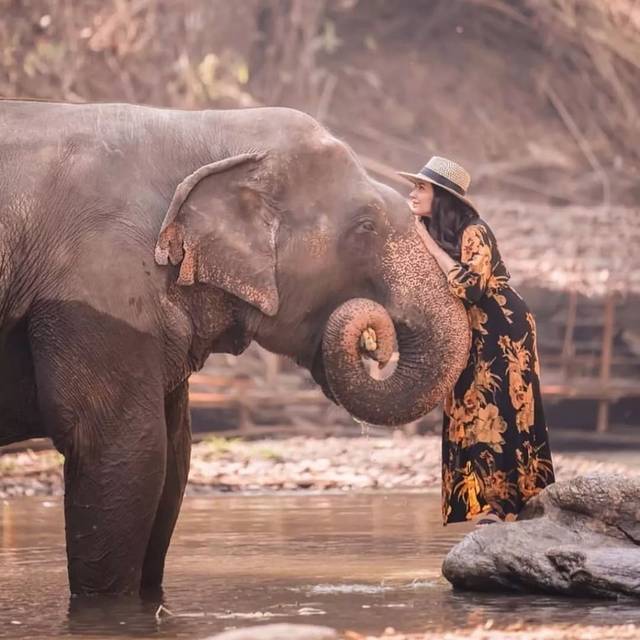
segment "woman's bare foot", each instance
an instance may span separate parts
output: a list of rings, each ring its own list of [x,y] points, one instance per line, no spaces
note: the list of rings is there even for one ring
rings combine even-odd
[[[494,511],[490,511],[485,513],[479,514],[476,518],[474,522],[476,527],[497,523],[504,523],[503,519]]]

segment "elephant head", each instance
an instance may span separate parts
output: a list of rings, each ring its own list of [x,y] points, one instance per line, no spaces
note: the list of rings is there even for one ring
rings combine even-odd
[[[223,159],[198,168],[179,185],[165,218],[156,247],[157,263],[179,265],[178,284],[187,286],[200,281],[226,291],[247,308],[243,318],[246,329],[265,349],[291,357],[308,369],[327,395],[361,421],[389,425],[408,423],[432,409],[453,385],[467,361],[470,337],[468,322],[462,303],[449,293],[445,277],[419,239],[408,207],[401,194],[369,177],[350,148],[308,116],[285,108],[244,112],[241,128],[226,127],[235,137],[224,146],[238,150]],[[396,348],[400,355],[394,373],[383,379],[371,378],[363,360],[366,355],[385,365]],[[369,345],[363,346],[362,334],[369,328]]]

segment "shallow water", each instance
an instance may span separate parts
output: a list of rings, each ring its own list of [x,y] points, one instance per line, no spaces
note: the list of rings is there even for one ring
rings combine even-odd
[[[470,529],[468,525],[441,527],[438,495],[421,493],[366,494],[236,495],[186,499],[167,562],[163,604],[174,616],[163,613],[156,619],[157,601],[142,602],[137,598],[70,599],[68,595],[61,501],[25,498],[0,504],[0,637],[23,638],[59,637],[168,638],[202,638],[228,628],[257,624],[262,621],[314,623],[378,634],[390,625],[400,631],[446,629],[473,626],[492,618],[498,627],[517,621],[605,624],[640,623],[640,609],[636,603],[617,603],[532,596],[454,593],[439,572],[444,553]]]

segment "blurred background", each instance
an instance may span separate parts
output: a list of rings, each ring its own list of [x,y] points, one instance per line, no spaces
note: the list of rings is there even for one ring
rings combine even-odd
[[[244,0],[0,0],[0,96],[75,101],[122,101],[192,109],[287,105],[309,112],[354,148],[371,174],[406,194],[408,190],[394,170],[418,170],[433,153],[451,157],[468,168],[473,178],[471,194],[495,232],[513,280],[537,316],[547,416],[557,444],[640,449],[640,3],[636,0]],[[356,434],[368,429],[325,400],[306,372],[254,345],[239,358],[215,355],[192,381],[193,422],[196,433],[253,435]],[[442,416],[437,411],[404,429],[409,433],[436,432]]]

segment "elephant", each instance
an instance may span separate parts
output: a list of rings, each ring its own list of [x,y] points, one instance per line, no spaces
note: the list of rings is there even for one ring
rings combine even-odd
[[[448,290],[446,279],[421,242],[403,196],[368,175],[352,149],[306,113],[282,107],[192,111],[125,104],[80,104],[0,99],[0,445],[35,437],[49,437],[64,459],[66,542],[70,591],[74,594],[133,593],[161,586],[166,555],[187,481],[191,442],[187,381],[211,353],[240,354],[252,341],[305,367],[327,396],[358,419],[385,426],[409,422],[431,410],[453,386],[468,357],[470,333],[465,307]],[[369,375],[365,355],[376,367],[387,364],[394,350],[400,352],[395,372],[384,378]],[[360,339],[369,328],[368,348]]]

